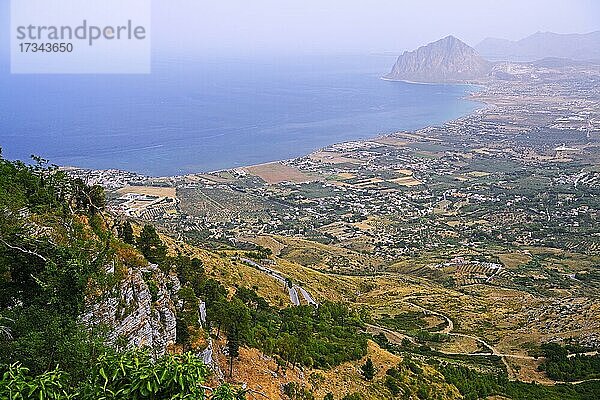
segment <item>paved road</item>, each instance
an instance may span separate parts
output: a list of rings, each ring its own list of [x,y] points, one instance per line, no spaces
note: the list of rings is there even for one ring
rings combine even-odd
[[[381,326],[366,323],[367,331],[376,334],[383,332],[390,341],[395,344],[401,344],[403,340],[407,339],[414,344],[418,344],[413,337]],[[501,355],[493,353],[495,350],[485,342],[478,338],[468,335],[453,333],[448,333],[448,335],[468,337],[476,340],[488,348],[489,352],[475,352],[471,353],[455,352],[449,352],[441,350],[435,350],[440,353],[450,355],[480,356]]]
[[[408,335],[380,326],[371,324],[365,324],[367,332],[372,333],[370,334],[376,335],[380,333],[384,333],[386,337],[391,343],[396,344],[402,344],[402,340],[409,340],[412,344],[417,344],[416,340],[412,337]]]
[[[526,360],[540,360],[546,357],[536,357],[524,355],[501,353],[486,341],[479,337],[467,334],[453,333],[454,325],[451,319],[447,316],[436,311],[430,310],[406,300],[409,300],[416,297],[408,297],[403,300],[408,304],[417,308],[418,308],[427,313],[439,316],[447,321],[447,326],[442,330],[434,333],[443,333],[451,336],[464,337],[472,339],[484,346],[489,352],[471,353],[449,352],[437,350],[441,353],[449,355],[478,356],[498,356],[506,367],[510,377],[516,379],[514,372],[506,360],[506,358],[510,358]],[[594,351],[590,352],[570,354],[566,357],[571,358],[580,355],[594,356],[598,354],[598,351]],[[575,382],[554,382],[557,383],[564,383],[579,384],[590,381],[599,380],[597,379],[592,379]]]
[[[249,259],[245,258],[241,258],[240,260],[245,263],[250,265],[256,268],[262,272],[271,276],[277,280],[281,283],[285,285],[288,290],[290,299],[293,305],[298,306],[301,304],[299,299],[298,290],[300,290],[303,296],[309,304],[317,304],[308,293],[303,289],[296,285],[289,287],[287,284],[288,282],[279,272],[264,266]]]
[[[600,378],[592,378],[594,379],[589,379],[578,381],[569,382],[559,381],[552,381],[553,383],[558,384],[567,384],[576,385],[588,382],[595,381],[600,381]]]
[[[453,321],[447,316],[438,312],[427,309],[421,306],[408,301],[407,301],[410,297],[409,298],[405,298],[404,302],[423,311],[426,315],[429,314],[438,316],[445,320],[447,325],[443,330],[435,332],[432,333],[434,333],[451,334],[449,333],[453,331],[454,327]]]
[[[309,292],[308,292],[303,288],[299,286],[295,285],[294,284],[294,288],[298,290],[296,291],[300,291],[300,292],[308,304],[311,305],[318,306],[318,304],[313,298],[310,294]]]
[[[503,354],[498,351],[491,345],[483,339],[479,337],[467,334],[453,333],[454,325],[451,319],[447,316],[436,311],[430,310],[406,300],[408,300],[415,297],[408,297],[404,299],[408,304],[416,307],[427,313],[439,316],[447,321],[447,325],[443,330],[436,332],[458,337],[466,337],[475,340],[488,350],[488,352],[470,353],[447,352],[439,351],[442,353],[449,355],[480,356],[498,356],[506,367],[509,377],[510,378],[515,379],[515,374],[510,364],[506,361],[506,357],[513,357],[517,358],[529,356],[507,355]]]
[[[293,286],[292,288],[288,287],[288,290],[290,298],[291,301],[294,306],[299,306],[300,304],[300,300],[297,292],[295,288]]]
[[[586,356],[595,356],[599,354],[599,352],[597,351],[590,351],[592,352],[576,353],[567,355],[567,358],[572,358],[579,355]]]

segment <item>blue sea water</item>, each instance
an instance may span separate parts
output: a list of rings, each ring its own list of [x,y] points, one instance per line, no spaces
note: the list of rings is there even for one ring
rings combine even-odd
[[[158,176],[209,171],[296,157],[330,144],[441,123],[473,111],[480,105],[463,98],[476,88],[462,85],[423,85],[380,80],[395,61],[391,56],[304,57],[277,59],[163,59],[155,62],[151,75],[11,75],[5,72],[0,73],[0,144],[5,158],[26,159],[32,154],[40,155],[56,164],[93,168],[117,168]]]

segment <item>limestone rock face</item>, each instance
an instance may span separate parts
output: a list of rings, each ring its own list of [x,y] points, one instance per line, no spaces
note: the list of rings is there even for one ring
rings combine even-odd
[[[205,365],[209,366],[219,379],[224,379],[224,375],[214,354],[215,351],[213,341],[210,335],[208,335],[208,346],[197,355],[203,360]],[[204,301],[200,301],[199,306],[199,323],[204,329],[208,330],[208,327],[206,323],[206,304]]]
[[[449,36],[410,52],[405,52],[400,56],[389,74],[383,78],[393,80],[402,80],[418,82],[438,83],[447,82],[460,82],[485,78],[492,68],[492,64],[482,58],[475,50],[453,36]]]
[[[119,347],[149,347],[155,356],[159,356],[165,353],[169,345],[174,343],[176,339],[176,315],[177,295],[181,285],[176,275],[168,275],[164,273],[155,265],[150,264],[148,267],[130,270],[127,275],[111,292],[102,294],[99,298],[89,301],[81,320],[88,326],[100,325],[108,328],[108,342]]]

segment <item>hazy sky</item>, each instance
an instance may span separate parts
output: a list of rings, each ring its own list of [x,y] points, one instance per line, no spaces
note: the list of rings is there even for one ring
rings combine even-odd
[[[551,31],[565,33],[600,30],[600,0],[363,0],[152,0],[153,8],[152,40],[154,49],[158,52],[218,53],[237,56],[257,54],[305,53],[367,53],[388,51],[398,53],[440,38],[451,33],[472,45],[489,36],[518,39],[538,31]],[[8,30],[9,0],[2,0],[0,6],[0,19],[2,46],[8,46]]]
[[[167,38],[175,47],[232,53],[293,52],[364,52],[399,51],[416,47],[452,33],[472,45],[489,36],[518,39],[539,31],[552,31],[562,33],[600,31],[600,1],[594,0],[373,0],[366,1],[350,0],[219,0],[209,1],[187,0],[154,0],[154,38],[163,48]]]

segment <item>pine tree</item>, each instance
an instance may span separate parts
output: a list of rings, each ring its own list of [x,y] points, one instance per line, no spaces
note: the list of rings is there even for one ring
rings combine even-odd
[[[138,248],[149,262],[159,264],[166,258],[166,247],[158,235],[153,225],[145,225],[141,232],[137,242]]]
[[[119,236],[123,241],[124,242],[128,244],[135,245],[135,238],[133,233],[133,229],[130,222],[126,221],[120,226],[119,231]]]
[[[375,369],[372,361],[371,358],[368,358],[365,363],[361,366],[362,374],[365,379],[370,381],[374,378],[375,374]]]
[[[229,358],[230,365],[229,372],[230,377],[232,377],[233,365],[233,359],[238,357],[239,353],[240,343],[237,329],[234,327],[228,332],[227,339],[227,343]]]

